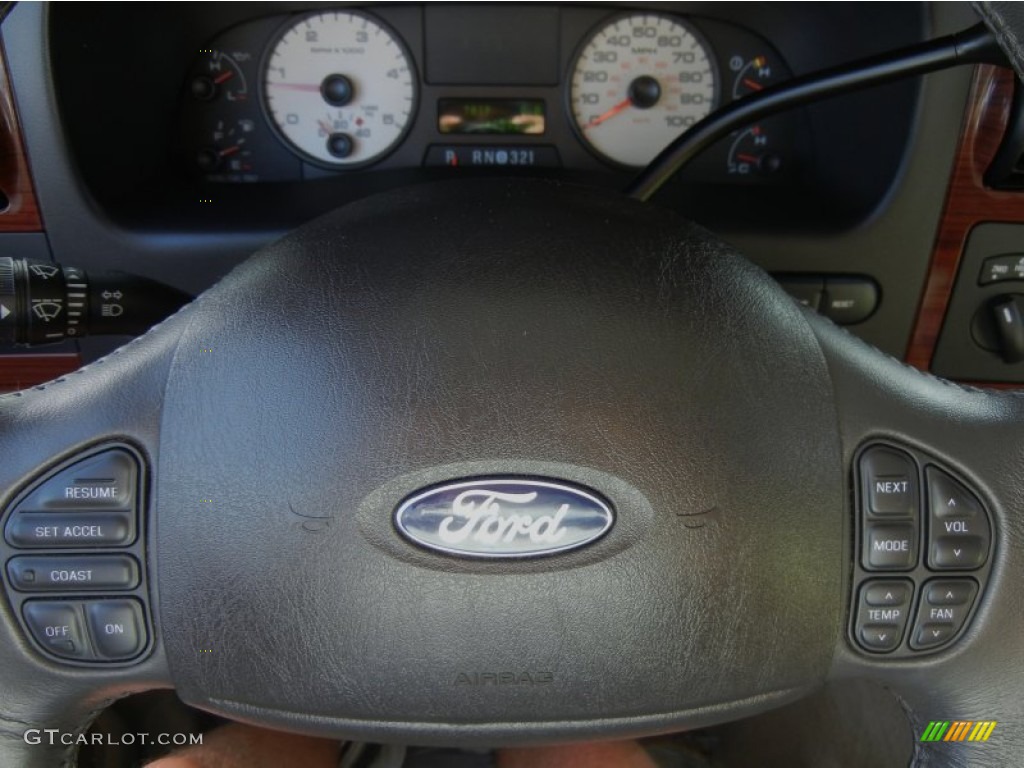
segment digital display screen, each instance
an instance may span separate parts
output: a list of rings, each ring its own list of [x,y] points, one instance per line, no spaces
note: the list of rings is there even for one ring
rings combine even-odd
[[[450,98],[438,100],[438,129],[441,134],[496,135],[542,135],[545,130],[545,103],[541,99],[458,99]]]

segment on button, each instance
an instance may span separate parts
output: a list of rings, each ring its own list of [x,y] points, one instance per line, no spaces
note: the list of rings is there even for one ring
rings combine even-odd
[[[121,660],[133,657],[139,654],[147,641],[141,605],[138,601],[130,599],[121,600],[102,600],[86,603],[85,611],[95,647],[102,657],[111,660]]]

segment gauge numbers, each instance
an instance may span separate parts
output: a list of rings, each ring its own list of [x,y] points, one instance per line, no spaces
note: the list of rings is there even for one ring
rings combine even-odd
[[[329,11],[300,18],[285,29],[271,49],[264,66],[264,102],[273,125],[293,151],[319,164],[334,167],[353,167],[377,161],[398,144],[411,124],[417,92],[411,59],[397,36],[369,15],[354,11]]]
[[[710,112],[715,104],[717,91],[715,66],[707,48],[695,32],[679,20],[658,14],[635,14],[612,20],[593,34],[580,51],[572,72],[569,97],[574,124],[585,143],[602,157],[623,165],[644,166],[679,135]]]

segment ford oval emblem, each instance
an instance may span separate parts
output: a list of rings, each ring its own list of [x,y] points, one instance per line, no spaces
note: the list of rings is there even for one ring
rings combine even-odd
[[[454,555],[481,558],[519,558],[546,555],[578,548],[596,541],[610,529],[614,521],[614,514],[610,505],[591,492],[565,483],[538,480],[506,479],[481,479],[452,483],[420,492],[405,500],[395,512],[395,525],[403,535],[421,546]]]

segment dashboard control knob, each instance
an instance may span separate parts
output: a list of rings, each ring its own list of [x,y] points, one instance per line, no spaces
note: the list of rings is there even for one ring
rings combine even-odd
[[[982,348],[999,355],[1006,364],[1014,364],[1024,361],[1024,294],[1004,294],[993,298],[983,304],[975,314],[972,322],[971,333],[975,342]]]
[[[1000,342],[999,346],[1001,355],[1007,363],[1016,363],[1024,360],[1024,319],[1018,297],[1010,296],[998,301],[992,308],[993,312],[994,326]]]

